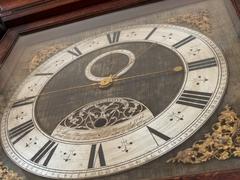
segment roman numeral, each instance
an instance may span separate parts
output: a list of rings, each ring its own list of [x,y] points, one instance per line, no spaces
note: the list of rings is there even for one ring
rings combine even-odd
[[[19,100],[14,103],[13,102],[12,108],[15,108],[16,107],[25,105],[33,103],[34,101],[35,96],[30,96],[32,97],[29,97]]]
[[[43,161],[43,166],[47,166],[53,155],[58,145],[54,142],[50,140],[48,142],[44,144],[44,146],[31,158],[31,162],[32,161],[36,163],[39,163],[41,160],[45,158],[44,163]]]
[[[35,74],[35,76],[49,76],[55,74],[53,73],[39,73]]]
[[[174,48],[178,48],[184,45],[185,44],[186,44],[191,41],[195,39],[195,37],[191,35],[186,38],[173,45]]]
[[[113,43],[115,43],[119,41],[120,33],[120,31],[115,31],[117,32],[108,33],[107,36],[108,40],[110,44]]]
[[[146,36],[145,40],[149,39],[149,38],[157,29],[157,27],[156,27]]]
[[[71,50],[68,50],[67,52],[77,57],[83,54],[81,52],[77,47],[75,47]]]
[[[30,120],[13,128],[8,131],[9,136],[10,140],[16,139],[15,140],[11,142],[14,144],[15,144],[30,132],[34,129],[34,125],[32,121],[33,120]]]
[[[203,109],[205,107],[209,100],[212,94],[212,93],[201,92],[195,91],[184,90],[183,94],[180,97],[176,103],[178,104],[182,104],[187,106],[191,106],[197,108]]]
[[[201,69],[212,67],[216,66],[217,64],[215,58],[213,57],[214,58],[209,58],[201,60],[194,62],[188,63],[189,71],[191,71]]]
[[[90,155],[89,157],[88,168],[93,168],[95,163],[95,161],[98,155],[100,166],[106,166],[106,165],[103,149],[101,144],[96,145],[98,144],[93,144],[91,147]]]
[[[171,138],[156,130],[148,126],[147,127],[153,138],[157,145],[158,144],[159,145],[155,137],[154,136],[154,135],[157,136],[162,139],[166,141],[170,140]]]

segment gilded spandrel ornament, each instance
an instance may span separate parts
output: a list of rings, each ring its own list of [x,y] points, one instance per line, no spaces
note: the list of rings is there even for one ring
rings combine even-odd
[[[62,44],[55,44],[42,49],[36,52],[29,63],[28,67],[29,71],[30,72],[31,72],[35,69],[46,60],[50,57],[52,56],[63,49],[69,46],[71,44],[69,43],[64,43]]]
[[[196,28],[205,33],[210,33],[212,31],[212,27],[210,23],[210,18],[209,11],[207,10],[201,9],[195,12],[192,12],[181,15],[179,15],[175,17],[168,19],[168,23],[179,24],[190,25],[192,27]]]
[[[2,161],[1,163],[0,161],[0,179],[5,180],[23,180],[23,177],[20,177],[18,174],[11,170],[9,170],[7,166],[3,165]]]
[[[92,139],[105,138],[111,136],[118,135],[128,131],[129,130],[143,125],[154,117],[151,112],[146,106],[135,100],[128,98],[108,98],[106,99],[98,100],[83,106],[78,109],[74,111],[62,120],[55,129],[51,135],[59,139],[87,140],[90,138]]]
[[[194,143],[192,147],[179,152],[175,157],[168,160],[167,162],[174,162],[172,163],[178,162],[196,164],[205,162],[211,159],[225,160],[234,157],[240,157],[240,119],[234,111],[228,106],[226,106],[224,112],[223,110],[218,118],[218,122],[213,125],[212,128],[213,132],[205,135],[205,138]]]

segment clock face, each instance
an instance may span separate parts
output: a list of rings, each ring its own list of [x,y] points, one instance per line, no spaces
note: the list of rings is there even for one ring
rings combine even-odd
[[[203,35],[195,31],[186,28],[170,25],[142,25],[121,29],[84,40],[67,48],[49,59],[28,76],[15,93],[10,102],[2,120],[1,133],[3,147],[10,158],[18,165],[24,169],[40,176],[55,178],[82,178],[95,177],[114,173],[138,166],[157,158],[168,152],[186,140],[204,124],[212,114],[222,98],[227,82],[227,72],[226,63],[222,54],[213,42]]]

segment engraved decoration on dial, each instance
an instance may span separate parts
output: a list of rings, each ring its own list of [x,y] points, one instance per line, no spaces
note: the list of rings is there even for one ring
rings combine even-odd
[[[37,175],[56,179],[67,178],[72,179],[94,177],[111,174],[142,165],[165,154],[182,143],[200,128],[214,112],[224,94],[227,83],[227,69],[225,60],[219,48],[207,37],[195,31],[186,28],[170,25],[140,25],[102,34],[82,41],[73,45],[50,58],[36,69],[20,86],[13,96],[4,114],[1,124],[1,135],[3,147],[8,156],[19,166],[28,171]],[[40,127],[34,113],[37,99],[44,95],[39,95],[48,82],[65,68],[85,55],[103,48],[122,44],[129,42],[133,43],[142,42],[149,42],[169,49],[181,59],[184,69],[184,81],[179,91],[169,105],[161,112],[153,116],[153,112],[145,103],[130,97],[122,97],[112,94],[108,99],[94,100],[83,106],[73,109],[68,116],[62,117],[51,135],[43,131]],[[139,61],[129,49],[119,48],[97,56],[90,61],[86,63],[86,79],[99,82],[107,77],[98,77],[91,73],[91,67],[100,59],[112,53],[126,55],[129,61],[128,65],[116,74],[116,78],[127,75]],[[75,132],[81,132],[83,136],[72,137]],[[99,89],[94,83],[95,91],[103,91],[111,89]],[[63,128],[67,128],[71,138],[66,136]],[[197,53],[189,53],[193,47],[197,47]],[[171,38],[165,37],[171,33]],[[201,81],[202,76],[207,80]],[[47,95],[55,94],[51,92]],[[113,106],[118,108],[109,108]],[[86,138],[91,135],[89,139]]]
[[[76,110],[63,119],[55,129],[52,134],[52,136],[63,140],[72,140],[76,141],[83,140],[96,140],[101,138],[112,137],[128,131],[135,128],[143,125],[154,117],[150,110],[144,105],[135,100],[128,98],[109,98],[107,99],[99,100],[86,105]]]

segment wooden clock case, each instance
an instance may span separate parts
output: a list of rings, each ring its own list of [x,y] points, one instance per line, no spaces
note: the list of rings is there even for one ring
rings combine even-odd
[[[79,0],[67,0],[63,1],[59,0],[23,0],[21,1],[17,0],[5,1],[0,2],[1,12],[0,10],[1,24],[0,29],[2,37],[0,44],[0,67],[2,68],[7,56],[8,56],[19,36],[66,24],[94,17],[113,12],[156,2],[158,0],[93,0],[89,1]],[[207,179],[227,179],[236,180],[240,179],[240,169],[235,168],[230,170],[212,171],[205,173],[198,172],[193,175],[188,175],[168,177],[163,178],[167,180],[173,179],[177,180],[200,179],[202,180]],[[232,4],[226,2],[226,7],[228,7],[230,16],[233,22],[237,33],[240,32],[238,15],[240,19],[240,0],[231,0]],[[197,2],[197,0],[184,0],[175,4],[172,3],[177,1],[165,0],[163,3],[163,9],[171,8]],[[0,77],[0,89],[4,88],[4,85],[9,77]],[[136,174],[130,172],[129,177],[132,179],[137,179]],[[128,176],[127,171],[124,176]],[[154,179],[163,179],[158,177],[157,177]],[[3,71],[7,70],[1,69]]]

